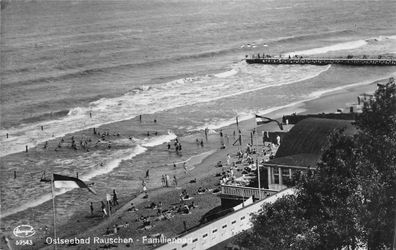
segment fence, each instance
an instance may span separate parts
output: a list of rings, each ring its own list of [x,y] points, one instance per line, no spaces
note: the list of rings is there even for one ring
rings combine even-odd
[[[221,194],[230,195],[241,197],[248,198],[253,196],[256,199],[263,199],[274,194],[278,192],[277,190],[263,189],[254,188],[250,187],[242,187],[236,186],[222,185],[221,188]],[[260,195],[261,192],[261,197]]]

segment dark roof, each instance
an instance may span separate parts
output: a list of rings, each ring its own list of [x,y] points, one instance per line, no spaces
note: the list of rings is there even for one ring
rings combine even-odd
[[[319,160],[320,159],[320,155],[314,154],[296,154],[298,155],[293,155],[276,158],[275,158],[264,164],[266,165],[277,166],[279,167],[284,165],[284,166],[300,168],[301,167],[305,167],[316,168],[316,164]]]
[[[267,163],[272,164],[299,166],[312,166],[318,159],[319,161],[321,155],[323,146],[327,144],[329,135],[334,129],[341,128],[345,128],[344,134],[349,135],[356,133],[356,128],[352,124],[353,121],[349,120],[341,120],[317,118],[307,118],[297,123],[283,138],[280,146],[276,154],[276,158]]]

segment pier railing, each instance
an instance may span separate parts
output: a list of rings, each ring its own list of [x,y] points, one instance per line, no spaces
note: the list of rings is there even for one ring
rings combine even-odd
[[[396,59],[362,59],[354,58],[317,58],[249,58],[245,61],[250,64],[301,64],[324,65],[332,64],[355,65],[362,65],[369,66],[367,65],[378,66],[389,66],[396,65]]]
[[[221,185],[221,194],[225,195],[238,196],[236,197],[248,198],[253,196],[256,199],[263,199],[276,193],[280,191],[275,190],[265,189],[261,189],[249,187],[234,186],[228,185]]]

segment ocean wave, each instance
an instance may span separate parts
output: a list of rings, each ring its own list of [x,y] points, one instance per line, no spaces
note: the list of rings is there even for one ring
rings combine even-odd
[[[253,110],[242,112],[235,113],[235,117],[227,119],[225,119],[206,121],[204,125],[199,126],[189,130],[190,131],[202,131],[207,128],[213,131],[229,126],[236,123],[236,117],[238,117],[238,121],[240,122],[252,119],[254,118],[256,114],[265,115],[288,108],[294,107],[295,109],[292,111],[298,113],[298,105],[299,105],[305,102],[317,99],[327,94],[346,89],[360,86],[367,85],[376,81],[387,79],[391,77],[396,77],[396,72],[390,74],[387,76],[379,79],[363,81],[345,85],[327,89],[315,91],[311,93],[306,96],[301,100],[297,101],[284,105],[277,106],[259,110]],[[285,114],[282,113],[278,113],[273,116],[278,117]],[[290,110],[285,112],[290,113]]]
[[[288,53],[285,53],[284,56],[305,55],[314,55],[343,50],[349,50],[358,48],[368,44],[366,40],[356,40],[358,41],[354,41],[339,43],[333,45],[317,48],[292,52]]]
[[[145,152],[147,149],[137,144],[133,149],[127,149],[119,150],[113,153],[112,159],[105,163],[101,166],[95,165],[91,167],[88,173],[82,174],[79,178],[85,182],[89,181],[95,177],[109,173],[119,166],[122,161],[131,159],[136,156]],[[33,200],[28,200],[22,205],[18,207],[6,210],[1,212],[0,219],[16,213],[26,210],[26,209],[38,206],[52,199],[51,193],[45,194]],[[67,189],[63,188],[61,189],[56,189],[54,193],[56,197],[57,196],[66,193],[72,189]],[[69,175],[69,173],[56,172],[59,174]]]
[[[170,141],[177,138],[177,134],[176,136],[172,131],[168,131],[168,134],[157,136],[151,138],[147,138],[143,140],[137,141],[140,144],[145,147],[152,147],[157,146]]]
[[[206,76],[181,79],[161,84],[157,84],[153,87],[140,92],[130,92],[116,98],[103,98],[93,102],[87,107],[78,107],[70,110],[67,116],[58,119],[23,125],[5,130],[0,130],[1,152],[1,156],[17,152],[23,151],[26,145],[32,147],[51,139],[62,137],[66,134],[119,121],[130,119],[142,114],[150,114],[183,106],[214,101],[224,98],[231,97],[266,88],[294,83],[315,77],[328,70],[331,66],[316,66],[308,65],[301,67],[286,65],[276,66],[250,67],[244,61],[234,65],[233,69],[238,72],[232,77],[220,78],[213,76]],[[44,131],[37,130],[41,126],[46,126]],[[5,138],[5,133],[9,133],[9,138]]]
[[[349,29],[342,29],[344,30],[339,30],[324,32],[315,33],[309,34],[297,35],[291,36],[281,37],[267,41],[267,43],[273,44],[278,43],[286,43],[302,41],[309,40],[324,38],[334,36],[350,35],[354,33],[354,31]]]
[[[214,74],[214,76],[220,78],[224,78],[232,76],[237,74],[238,72],[237,70],[233,69],[225,72],[223,72],[216,74]]]
[[[34,123],[50,119],[57,119],[70,114],[70,110],[59,110],[61,111],[57,111],[49,112],[41,114],[31,117],[23,119],[19,122],[24,123]]]
[[[172,63],[179,63],[185,61],[196,59],[212,57],[223,55],[228,53],[232,53],[238,51],[238,47],[229,47],[229,48],[192,54],[179,55],[172,57],[142,62],[128,63],[115,64],[105,65],[96,65],[95,67],[74,69],[67,65],[57,65],[54,69],[59,73],[53,73],[53,72],[43,76],[20,80],[14,81],[5,81],[2,83],[4,88],[8,86],[13,88],[17,86],[25,86],[34,84],[38,84],[44,82],[55,82],[60,81],[85,77],[97,74],[106,73],[116,70],[123,70],[144,68],[167,64]]]

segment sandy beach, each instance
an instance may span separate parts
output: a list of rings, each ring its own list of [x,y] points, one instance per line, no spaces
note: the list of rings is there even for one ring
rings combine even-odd
[[[214,166],[221,160],[225,164],[227,154],[233,155],[250,141],[250,133],[255,127],[255,119],[239,122],[239,127],[242,131],[243,139],[242,147],[238,145],[232,146],[234,140],[233,133],[236,129],[236,124],[222,128],[224,135],[228,137],[228,142],[223,138],[226,148],[220,150],[221,142],[219,130],[210,132],[207,141],[203,131],[196,133],[191,133],[178,138],[183,147],[181,156],[166,149],[166,143],[151,147],[145,152],[129,160],[121,161],[117,168],[97,179],[94,186],[99,192],[100,196],[93,196],[84,190],[73,190],[56,198],[57,215],[64,220],[57,223],[57,237],[64,238],[78,237],[85,238],[105,235],[108,227],[111,231],[115,225],[129,225],[125,228],[121,228],[116,235],[122,237],[130,237],[135,240],[134,244],[124,245],[120,244],[120,247],[131,247],[135,249],[148,249],[154,246],[142,242],[142,237],[163,234],[170,238],[179,235],[185,231],[184,222],[188,231],[204,223],[203,216],[220,205],[220,199],[211,191],[218,187],[219,179],[216,175],[222,170]],[[349,107],[357,102],[356,97],[363,93],[372,93],[376,87],[376,82],[365,85],[348,88],[326,94],[317,99],[312,100],[282,109],[266,115],[273,118],[280,118],[284,115],[295,113],[311,113],[334,112],[338,109],[349,111]],[[107,140],[111,142],[111,150],[127,148],[130,135],[145,134],[148,130],[154,131],[170,140],[176,138],[178,132],[174,130],[174,136],[169,134],[166,124],[153,123],[152,118],[160,121],[162,117],[145,116],[145,123],[141,125],[137,118],[130,120],[107,125],[97,128],[97,131],[117,131],[120,135],[111,133]],[[20,223],[19,218],[25,214],[32,213],[42,217],[41,224],[33,226],[40,228],[35,239],[35,248],[45,247],[45,239],[52,235],[52,217],[40,211],[51,211],[52,202],[48,201],[40,205],[9,216],[3,219],[5,225],[9,225],[2,231],[12,239],[11,230],[15,224]],[[72,155],[78,158],[85,153],[62,148],[58,151],[44,151],[41,145],[25,153],[20,153],[7,156],[3,158],[3,163],[17,162],[26,166],[34,159],[45,162],[47,158],[55,157],[60,158]],[[157,204],[161,201],[163,210],[186,204],[190,205],[193,200],[196,207],[191,214],[185,215],[178,214],[168,220],[159,220],[154,222],[152,228],[141,231],[142,221],[138,219],[143,216],[156,217],[157,209],[146,209],[153,201]],[[106,175],[116,175],[119,182],[124,183],[125,189],[117,188],[119,205],[115,207],[111,217],[103,218],[100,209],[100,200],[104,200],[104,194],[111,192]],[[80,209],[69,216],[67,212],[69,206],[73,206],[67,199],[71,196],[79,196],[84,206],[79,205]],[[176,176],[178,182],[177,186],[163,187],[161,176],[167,174],[171,177]],[[147,169],[150,177],[145,179],[148,189],[148,198],[143,198],[141,183]],[[68,135],[64,138],[76,137],[92,137],[92,129]],[[180,203],[179,196],[183,189],[194,199]],[[71,247],[78,249],[94,249],[105,244]],[[259,128],[259,132],[277,129],[274,125],[270,124]],[[200,186],[212,190],[200,195],[197,191]],[[94,202],[94,214],[90,216],[89,207],[89,200]],[[48,142],[49,148],[56,148],[58,140]],[[196,139],[205,141],[203,147],[196,143]],[[152,156],[152,162],[144,160],[147,154]],[[134,212],[130,210],[132,202],[138,210]],[[187,174],[182,163],[186,161]]]

